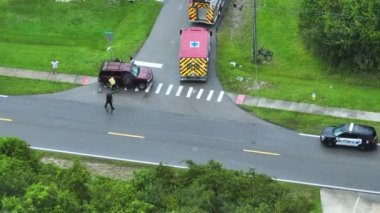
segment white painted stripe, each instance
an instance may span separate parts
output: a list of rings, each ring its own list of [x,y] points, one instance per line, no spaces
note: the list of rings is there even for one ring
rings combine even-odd
[[[0,118],[0,122],[1,121],[11,122],[12,120],[13,119],[5,118]]]
[[[221,91],[218,97],[217,102],[221,102],[222,99],[225,92],[223,91]]]
[[[6,95],[0,95],[0,97],[5,98],[9,97]]]
[[[299,133],[300,136],[313,137],[318,138],[321,136],[317,135],[307,134],[303,133]]]
[[[196,99],[200,99],[203,93],[204,89],[200,89],[196,97]]]
[[[190,87],[188,90],[186,97],[186,98],[190,98],[191,95],[193,90],[193,87]]]
[[[159,165],[160,163],[145,161],[136,160],[121,158],[107,156],[90,154],[83,153],[77,152],[66,151],[54,149],[45,148],[35,147],[29,147],[36,150],[45,151],[55,152],[60,153],[76,155],[90,157],[106,159],[112,160],[116,160],[129,162],[146,164],[151,165]],[[169,164],[163,164],[163,165],[177,168],[186,169],[189,167],[175,165]]]
[[[45,148],[35,147],[31,146],[30,148],[37,150],[43,151],[47,151],[60,153],[77,155],[82,156],[98,158],[113,160],[116,160],[128,162],[139,163],[151,165],[158,165],[161,163],[147,161],[143,161],[130,159],[113,157],[100,155],[82,153],[78,152],[64,151],[62,150]],[[272,179],[277,181],[293,183],[307,185],[321,187],[335,189],[347,190],[352,191],[366,193],[376,194],[380,195],[380,191],[362,190],[363,189],[349,188],[336,186],[306,182],[290,180],[277,178],[272,178]],[[170,164],[163,164],[163,165],[172,167],[176,168],[187,169],[189,168],[185,166],[181,166]]]
[[[357,198],[353,208],[353,211],[351,212],[356,213],[358,205],[360,201],[360,194]]]
[[[146,137],[138,135],[135,135],[124,133],[110,132],[107,133],[110,135],[120,136],[129,137],[138,138],[142,138],[142,139]]]
[[[352,188],[342,187],[330,185],[320,184],[308,182],[298,181],[284,179],[274,178],[272,179],[283,182],[286,182],[300,184],[314,186],[328,188],[344,190],[351,191],[366,193],[376,194],[380,195],[380,191],[362,190],[363,189]]]
[[[136,87],[135,90],[137,93],[139,91],[138,87]]]
[[[145,90],[145,93],[148,93],[150,90],[153,84],[152,81]]]
[[[210,101],[213,95],[214,91],[215,90],[211,90],[208,95],[206,100],[209,101]]]
[[[184,86],[179,86],[179,87],[176,93],[176,96],[179,96],[181,94],[183,87]]]
[[[166,94],[165,92],[166,95],[170,95],[171,91],[173,87],[173,83],[172,85],[171,83],[167,89]]]
[[[157,63],[148,62],[140,61],[135,61],[135,64],[139,66],[142,66],[156,68],[162,68],[163,64]]]
[[[160,83],[159,84],[155,92],[157,94],[159,94],[160,91],[163,85],[164,84]]]

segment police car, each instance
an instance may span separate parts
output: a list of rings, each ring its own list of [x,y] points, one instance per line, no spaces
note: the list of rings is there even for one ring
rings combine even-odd
[[[350,123],[348,124],[343,124],[339,126],[333,126],[325,127],[322,131],[320,138],[321,143],[327,146],[332,147],[336,145],[355,147],[361,150],[371,149],[377,147],[378,138],[376,132],[376,131],[373,127],[359,124]]]

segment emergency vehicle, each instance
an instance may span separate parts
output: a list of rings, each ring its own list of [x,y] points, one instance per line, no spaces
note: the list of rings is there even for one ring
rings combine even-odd
[[[188,17],[189,21],[193,22],[209,24],[214,24],[219,16],[221,15],[222,8],[225,2],[225,0],[189,0],[188,11]]]
[[[190,27],[180,31],[181,37],[180,45],[179,62],[179,67],[180,81],[190,80],[201,81],[207,81],[208,71],[208,67],[210,48],[210,43],[212,32],[202,27]]]

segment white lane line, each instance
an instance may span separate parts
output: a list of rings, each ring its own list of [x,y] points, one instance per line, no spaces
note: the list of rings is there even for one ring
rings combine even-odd
[[[12,120],[13,119],[5,118],[0,118],[0,122],[1,121],[11,122]]]
[[[170,95],[171,91],[173,87],[173,84],[170,84],[169,87],[168,87],[166,92],[165,95]]]
[[[280,156],[280,154],[278,153],[271,152],[261,151],[255,150],[243,149],[244,152],[247,152],[254,153],[267,155]]]
[[[157,94],[159,94],[160,91],[163,85],[164,84],[160,83],[159,84],[155,92]]]
[[[101,155],[89,154],[77,152],[66,151],[54,149],[45,148],[35,147],[29,147],[35,150],[47,151],[60,153],[76,155],[90,157],[106,159],[112,160],[116,160],[128,162],[140,163],[144,164],[153,165],[159,165],[160,163],[145,161],[136,160],[121,158],[112,157],[108,156]],[[162,164],[164,165],[177,168],[186,169],[189,167],[175,165],[167,164]]]
[[[321,184],[308,182],[298,181],[290,180],[286,179],[274,178],[272,179],[283,182],[294,183],[298,184],[314,186],[326,188],[337,189],[349,191],[353,191],[358,192],[367,193],[380,195],[380,191],[362,190],[363,189],[352,188],[342,187],[330,185]]]
[[[142,138],[142,139],[146,137],[143,136],[130,134],[124,133],[110,132],[106,133],[110,135],[120,136],[129,137],[138,138]]]
[[[208,95],[206,100],[209,101],[210,101],[213,95],[214,91],[215,90],[210,90],[209,94]]]
[[[186,98],[190,98],[191,95],[193,90],[193,87],[190,87],[188,90],[186,97]]]
[[[153,84],[152,81],[145,90],[145,93],[148,93],[150,90]]]
[[[9,97],[6,95],[0,95],[0,97],[5,98]]]
[[[196,97],[196,99],[200,99],[203,93],[204,89],[200,89]]]
[[[184,86],[179,86],[179,87],[176,93],[176,96],[179,96],[181,94],[183,87]]]
[[[317,135],[309,134],[299,133],[300,136],[313,137],[318,138],[321,136]]]
[[[139,61],[135,61],[135,64],[139,66],[142,66],[155,68],[159,68],[161,69],[163,65],[164,64],[156,63],[149,62]]]
[[[222,99],[225,92],[223,91],[221,91],[218,97],[217,102],[221,102]]]
[[[31,146],[30,148],[34,149],[35,150],[47,151],[60,153],[69,154],[82,156],[99,158],[112,160],[116,160],[128,162],[132,162],[145,164],[152,165],[160,165],[160,162],[156,162],[144,161],[129,159],[112,157],[108,156],[91,154],[76,152],[67,151],[55,149],[36,147]],[[285,182],[301,184],[306,185],[322,187],[326,188],[337,189],[353,191],[358,192],[375,194],[380,195],[380,191],[372,191],[353,188],[349,188],[330,185],[319,184],[315,183],[298,181],[285,179],[275,178],[271,178],[274,180]],[[177,168],[187,169],[189,168],[185,166],[181,166],[170,164],[163,164],[163,165],[172,167]]]

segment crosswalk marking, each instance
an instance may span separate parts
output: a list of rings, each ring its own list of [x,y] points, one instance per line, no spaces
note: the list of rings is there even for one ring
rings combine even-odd
[[[183,87],[184,86],[179,86],[179,87],[176,93],[176,96],[179,96],[181,94]]]
[[[193,90],[193,87],[190,87],[188,90],[186,97],[186,98],[190,98],[191,95]]]
[[[225,92],[223,91],[221,91],[218,97],[217,102],[221,102],[222,99]]]
[[[173,85],[174,84],[170,84],[168,88],[167,89],[166,93],[164,94],[169,95],[170,95]]]
[[[145,93],[148,93],[150,90],[153,84],[152,81],[145,90]]]
[[[209,101],[210,101],[213,95],[214,91],[215,90],[210,90],[209,94],[208,95],[206,100]]]
[[[200,89],[196,97],[196,99],[200,99],[204,90],[205,89]]]
[[[137,93],[139,91],[138,87],[136,87],[135,90]]]
[[[157,94],[159,94],[160,91],[163,85],[164,84],[160,83],[157,88],[155,92]]]

